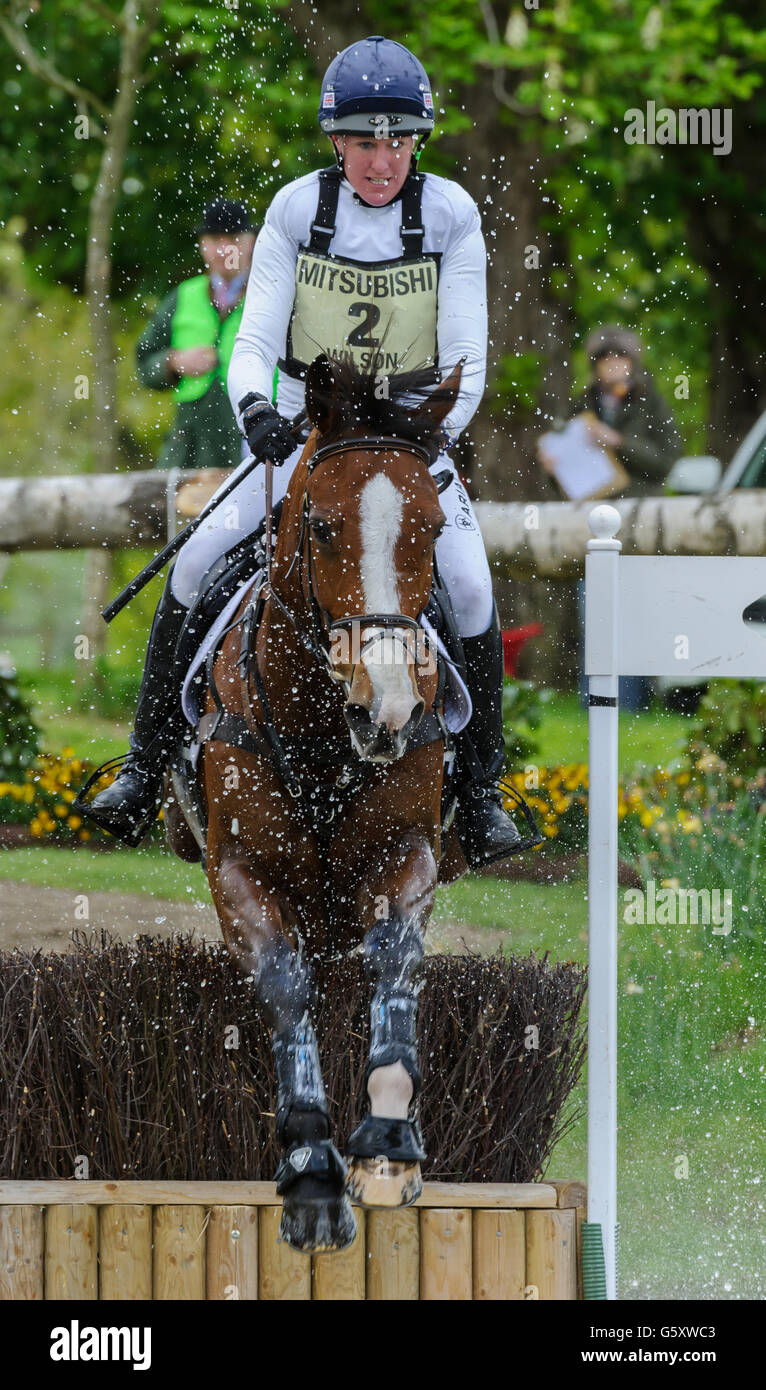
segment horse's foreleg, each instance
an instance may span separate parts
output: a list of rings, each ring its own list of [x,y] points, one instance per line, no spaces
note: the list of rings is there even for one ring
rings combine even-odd
[[[226,945],[239,969],[252,976],[263,1017],[270,1028],[277,1083],[277,1136],[286,1153],[277,1174],[277,1192],[285,1198],[280,1234],[294,1248],[303,1250],[342,1249],[354,1239],[356,1225],[351,1206],[344,1194],[345,1164],[330,1139],[329,1113],[321,1073],[317,1042],[310,1014],[313,1001],[313,983],[310,968],[301,951],[290,943],[285,909],[278,893],[270,892],[262,869],[256,874],[247,861],[224,861],[211,877],[215,879],[215,897]]]
[[[348,1183],[350,1194],[367,1205],[401,1206],[411,1204],[423,1190],[419,1164],[425,1156],[417,1121],[408,1116],[410,1104],[416,1098],[421,1082],[416,1045],[417,974],[423,958],[425,928],[433,903],[438,868],[426,839],[408,835],[361,890],[360,908],[365,916],[373,919],[366,931],[363,950],[366,968],[375,985],[370,1014],[371,1032],[367,1078],[370,1112],[349,1138],[347,1149],[351,1159]]]

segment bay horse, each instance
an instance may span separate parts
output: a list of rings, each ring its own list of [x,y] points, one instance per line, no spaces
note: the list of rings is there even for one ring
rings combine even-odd
[[[347,363],[321,356],[308,369],[305,403],[312,431],[283,503],[269,576],[256,604],[245,596],[211,666],[205,718],[213,736],[204,743],[198,771],[207,815],[206,873],[228,951],[239,970],[251,978],[272,1039],[277,1079],[277,1132],[284,1154],[276,1179],[284,1200],[280,1236],[298,1250],[342,1250],[357,1230],[349,1196],[367,1205],[408,1205],[421,1193],[422,1137],[410,1111],[420,1085],[416,1043],[417,976],[438,876],[455,877],[467,867],[455,842],[445,857],[440,817],[446,731],[437,662],[418,622],[431,593],[435,544],[445,520],[430,467],[438,453],[441,424],[458,395],[461,366],[436,390],[405,407],[380,396],[375,382]],[[367,1082],[370,1108],[347,1142],[348,1169],[333,1142],[312,1019],[311,960],[360,945],[374,989]],[[171,847],[183,854],[185,828],[172,797],[165,814]]]

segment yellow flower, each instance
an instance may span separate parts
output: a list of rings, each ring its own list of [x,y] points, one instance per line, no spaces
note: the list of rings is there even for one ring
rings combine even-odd
[[[724,770],[726,766],[725,762],[713,752],[709,750],[702,755],[695,765],[696,769],[703,772],[715,772]]]
[[[79,829],[82,824],[81,818],[75,815],[70,815],[67,820],[67,824],[71,829],[75,830]]]

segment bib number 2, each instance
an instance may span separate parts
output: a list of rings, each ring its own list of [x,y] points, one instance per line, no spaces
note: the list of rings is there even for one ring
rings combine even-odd
[[[373,336],[373,329],[377,328],[380,320],[380,310],[375,304],[366,302],[358,302],[349,306],[348,314],[352,317],[364,320],[348,334],[347,342],[352,346],[371,349],[379,347],[380,339]]]

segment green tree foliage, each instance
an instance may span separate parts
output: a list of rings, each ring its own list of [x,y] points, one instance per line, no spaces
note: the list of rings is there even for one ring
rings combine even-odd
[[[291,32],[264,0],[229,8],[224,4],[201,6],[167,1],[150,47],[150,77],[140,96],[115,234],[116,292],[161,291],[175,279],[196,269],[194,233],[204,202],[221,193],[246,200],[256,214],[263,214],[277,188],[316,163],[317,136],[309,115],[317,103],[306,79],[307,62]],[[8,45],[0,39],[0,137],[9,155],[0,196],[0,219],[20,213],[26,220],[25,245],[35,265],[50,281],[79,286],[82,277],[88,194],[95,178],[100,154],[98,135],[92,122],[88,139],[77,138],[76,107],[67,93],[52,88],[20,64]],[[102,16],[110,8],[117,18],[121,6],[105,2],[91,8],[87,0],[59,0],[31,14],[25,31],[36,50],[105,101],[114,96],[109,86],[116,68],[117,39]]]
[[[21,781],[25,770],[33,763],[39,748],[39,731],[33,720],[29,705],[17,686],[15,669],[0,661],[0,781]]]
[[[507,398],[508,417],[548,415],[563,374],[581,382],[586,367],[578,342],[593,324],[616,318],[638,327],[649,344],[660,387],[673,403],[690,443],[702,448],[705,419],[711,416],[721,450],[730,450],[757,409],[763,374],[760,290],[766,265],[762,226],[766,196],[759,166],[766,125],[763,78],[766,32],[747,0],[544,0],[512,0],[511,4],[449,0],[423,6],[408,0],[368,0],[363,15],[347,0],[318,16],[304,0],[249,0],[200,6],[165,0],[150,51],[150,76],[141,93],[115,233],[116,292],[155,295],[197,266],[192,228],[206,199],[221,191],[244,198],[261,215],[278,186],[323,161],[315,117],[317,78],[329,53],[367,31],[392,35],[416,48],[432,75],[437,95],[438,130],[427,151],[426,167],[465,180],[491,222],[491,178],[477,172],[488,122],[492,176],[522,202],[531,171],[537,202],[531,215],[547,254],[538,275],[544,288],[539,315],[524,318],[522,302],[513,306],[489,384]],[[8,46],[0,42],[0,135],[9,154],[0,199],[0,218],[24,217],[24,248],[49,281],[78,286],[81,280],[87,196],[98,162],[98,138],[76,139],[74,102],[23,69]],[[28,13],[25,31],[38,50],[106,100],[117,42],[103,16],[121,9],[114,0],[60,0]],[[628,145],[624,138],[626,112],[650,101],[658,107],[718,107],[733,113],[733,148],[725,158],[700,145]],[[508,354],[542,352],[550,359],[538,378],[508,372]],[[531,274],[517,271],[519,301],[535,295]],[[499,264],[502,235],[494,228],[489,253]],[[676,381],[688,377],[688,400]]]

